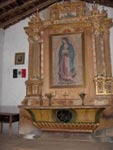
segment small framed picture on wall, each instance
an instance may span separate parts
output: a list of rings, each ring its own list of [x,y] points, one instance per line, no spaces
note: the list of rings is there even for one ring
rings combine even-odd
[[[25,62],[25,53],[23,52],[19,53],[15,53],[15,64],[17,65],[26,63]]]

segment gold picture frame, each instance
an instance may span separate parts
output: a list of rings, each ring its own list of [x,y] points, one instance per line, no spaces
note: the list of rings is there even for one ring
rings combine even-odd
[[[26,63],[25,62],[25,53],[23,52],[19,53],[15,53],[15,64],[17,65]]]
[[[84,66],[85,66],[84,62],[84,58],[83,41],[83,32],[79,32],[81,33],[75,33],[52,35],[50,37],[50,76],[50,87],[54,88],[55,87],[63,87],[61,88],[67,87],[80,86],[84,86]],[[65,43],[67,44],[64,44]]]

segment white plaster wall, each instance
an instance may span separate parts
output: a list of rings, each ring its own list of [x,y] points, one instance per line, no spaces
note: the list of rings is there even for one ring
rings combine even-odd
[[[22,21],[15,25],[5,30],[4,48],[3,53],[3,65],[2,63],[3,68],[2,73],[3,71],[2,84],[2,98],[1,105],[19,105],[25,96],[26,91],[25,84],[26,79],[27,81],[27,77],[25,78],[13,78],[13,69],[21,69],[23,68],[27,69],[28,67],[28,45],[27,36],[23,28],[26,26],[27,26],[28,19],[27,19],[23,21]],[[25,52],[25,64],[23,65],[16,65],[14,64],[15,58],[15,53],[19,53],[17,52]]]
[[[5,33],[3,29],[0,29],[0,104],[1,106],[2,98],[2,71],[3,65],[2,67],[2,62],[3,58],[2,60],[3,56],[3,52],[4,42],[4,33]]]
[[[27,76],[26,78],[13,78],[13,69],[19,69],[23,68],[27,69],[28,67],[28,48],[29,50],[27,36],[23,28],[26,26],[27,26],[28,20],[27,18],[26,20],[22,21],[19,23],[5,30],[4,48],[3,53],[2,73],[3,74],[2,79],[2,94],[1,105],[19,105],[25,96],[26,91],[25,82],[27,80]],[[15,53],[17,53],[18,52],[25,52],[25,64],[23,65],[15,65],[14,62]],[[110,46],[111,50],[112,66],[112,73],[113,71],[113,33],[113,28],[111,28],[110,31]],[[105,9],[109,10],[108,11],[108,16],[112,18],[113,18],[113,9],[111,8],[106,7]],[[28,74],[28,69],[27,72]],[[101,6],[100,8],[102,8]],[[1,70],[1,66],[0,68]],[[1,84],[1,80],[0,82]]]

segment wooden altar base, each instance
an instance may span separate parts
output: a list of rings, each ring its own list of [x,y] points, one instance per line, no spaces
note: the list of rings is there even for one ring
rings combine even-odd
[[[25,106],[20,106],[20,124],[19,128],[20,134],[25,134],[29,131],[27,131],[28,128],[30,133],[31,132],[37,128],[38,129],[42,131],[64,132],[71,132],[69,133],[76,132],[87,132],[92,133],[99,127],[100,123],[99,119],[100,121],[101,114],[106,107],[107,106],[78,106],[70,108],[71,107],[47,107]],[[59,116],[59,111],[60,113],[60,119]],[[66,120],[66,119],[68,119],[70,120]],[[68,115],[68,118],[67,117]]]
[[[64,132],[93,132],[97,127],[98,129],[99,123],[56,123],[42,122],[33,122],[33,125],[37,127],[37,128],[42,130],[43,131],[54,131],[59,132],[57,131]]]

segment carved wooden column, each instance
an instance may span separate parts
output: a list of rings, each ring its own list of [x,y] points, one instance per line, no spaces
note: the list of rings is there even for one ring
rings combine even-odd
[[[33,43],[32,56],[33,58],[31,62],[29,63],[31,63],[30,66],[31,66],[30,70],[32,71],[30,75],[30,79],[40,79],[41,78],[40,74],[41,76],[41,66],[40,68],[41,65],[40,58],[41,60],[40,55],[41,49],[40,48],[40,44],[38,40],[34,40]]]
[[[109,33],[109,28],[105,30],[104,28],[105,31],[101,32],[101,30],[99,31],[95,31],[95,38],[94,36],[95,42],[95,47],[96,57],[96,61],[97,75],[108,76],[112,76],[111,65],[110,49]]]
[[[95,48],[96,62],[96,66],[97,76],[111,76],[112,74],[111,70],[111,66],[110,49],[109,32],[110,25],[111,23],[111,19],[107,19],[107,14],[105,10],[103,9],[101,13],[98,10],[96,6],[95,4],[92,11],[97,13],[93,13],[94,17],[93,19],[94,31],[94,35],[93,33],[95,44]]]
[[[42,82],[43,84],[41,77],[41,38],[40,34],[41,30],[41,21],[37,12],[31,19],[30,23],[29,21],[29,26],[25,28],[25,30],[28,36],[29,44],[29,54],[28,71],[28,80],[26,82],[26,96],[23,102],[25,104],[31,105],[35,105],[35,104],[38,99],[39,95],[43,94],[42,93]]]
[[[93,15],[93,27],[94,25],[93,35],[94,49],[95,55],[94,60],[95,66],[94,64],[95,74],[96,72],[94,79],[95,83],[96,95],[100,96],[101,94],[101,98],[102,100],[102,96],[106,99],[110,99],[110,96],[113,95],[113,78],[112,76],[111,65],[110,50],[109,29],[112,25],[112,19],[107,18],[107,14],[106,10],[103,9],[101,12],[99,11],[96,5],[95,6],[94,4],[92,13]]]
[[[31,63],[33,60],[32,54],[33,44],[34,44],[32,39],[27,40],[29,41],[29,52],[28,59],[29,57],[28,64],[28,79],[30,79],[32,74],[32,63]]]
[[[102,36],[100,32],[96,31],[95,36],[95,45],[96,59],[96,65],[97,75],[104,75],[105,73],[105,67],[104,57],[103,53],[104,55],[103,50],[103,41]]]
[[[105,30],[105,31],[103,35],[104,45],[104,55],[106,56],[105,59],[105,67],[106,75],[111,76],[112,76],[111,63],[111,59],[110,55],[111,57],[110,52],[110,41],[109,37],[110,37],[109,33],[109,29]]]
[[[95,70],[96,76],[105,75],[105,68],[104,55],[104,51],[103,53],[104,48],[102,47],[104,47],[103,42],[103,32],[101,30],[101,22],[102,18],[99,10],[97,4],[93,3],[95,4],[92,7],[92,13],[91,11],[92,15],[93,30],[92,34],[93,40],[93,45],[95,57],[94,60],[95,58],[95,65],[93,65],[97,68],[93,68],[97,70]],[[103,20],[104,22],[104,18],[103,16]]]

